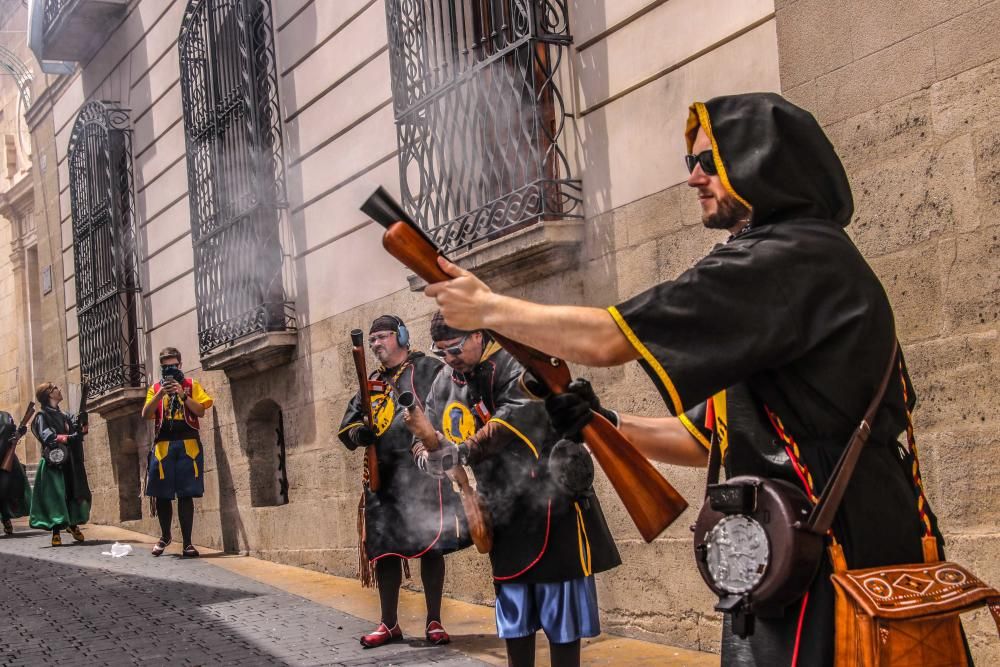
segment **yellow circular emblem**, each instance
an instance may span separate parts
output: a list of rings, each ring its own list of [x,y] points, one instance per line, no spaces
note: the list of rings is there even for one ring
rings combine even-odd
[[[442,432],[448,440],[455,444],[463,442],[474,434],[476,428],[475,419],[469,408],[458,402],[452,402],[445,409],[442,416]]]
[[[375,393],[371,394],[372,413],[375,421],[375,432],[378,437],[386,432],[392,423],[395,415],[395,404],[391,395],[387,392],[385,393]]]

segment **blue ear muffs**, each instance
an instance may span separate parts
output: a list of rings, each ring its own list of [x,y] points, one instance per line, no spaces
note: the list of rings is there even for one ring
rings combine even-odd
[[[410,343],[410,337],[409,332],[405,324],[404,325],[400,320],[397,337],[398,342],[401,347],[409,347]]]
[[[409,347],[410,343],[410,335],[408,329],[403,321],[398,316],[392,315],[387,315],[396,321],[397,325],[397,342],[402,347]]]

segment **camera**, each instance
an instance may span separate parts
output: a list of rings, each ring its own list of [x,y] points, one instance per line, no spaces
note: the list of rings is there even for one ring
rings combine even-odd
[[[185,376],[179,367],[175,365],[166,365],[161,367],[162,381],[169,379],[173,380],[179,384],[183,383],[185,379]]]

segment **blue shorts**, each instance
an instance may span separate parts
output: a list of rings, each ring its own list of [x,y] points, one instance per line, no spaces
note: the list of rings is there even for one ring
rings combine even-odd
[[[170,499],[186,497],[202,497],[204,493],[204,456],[200,442],[196,439],[183,439],[185,440],[157,441],[150,453],[145,495],[163,499]]]
[[[549,641],[556,644],[570,643],[585,637],[594,637],[600,634],[599,612],[595,580],[592,575],[568,581],[551,583],[497,583],[495,612],[498,634],[501,639],[510,639],[534,635],[539,629],[544,631]]]

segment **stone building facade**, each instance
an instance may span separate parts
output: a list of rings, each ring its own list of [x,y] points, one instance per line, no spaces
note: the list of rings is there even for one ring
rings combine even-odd
[[[433,62],[435,41],[416,60],[427,81],[392,66],[408,16],[394,0],[78,0],[24,3],[0,2],[4,30],[26,30],[32,41],[4,32],[3,41],[31,70],[30,147],[18,154],[15,180],[0,178],[0,241],[11,243],[10,258],[0,252],[0,305],[17,316],[17,329],[0,332],[0,407],[16,413],[41,378],[77,385],[82,366],[100,368],[101,350],[113,349],[120,374],[102,386],[88,442],[88,470],[95,495],[93,519],[155,534],[156,523],[138,496],[151,429],[136,416],[159,349],[171,344],[217,402],[204,423],[206,497],[197,505],[196,542],[351,577],[355,571],[361,456],[343,451],[334,434],[354,383],[348,332],[387,312],[407,320],[418,348],[427,349],[430,303],[411,291],[407,271],[380,249],[380,230],[357,209],[378,183],[442,225],[469,212],[420,195],[463,184],[453,162],[485,169],[480,156],[462,154],[470,142],[507,165],[493,183],[514,182],[511,156],[560,155],[532,166],[538,178],[559,181],[561,217],[551,210],[469,246],[459,231],[456,255],[505,292],[545,301],[608,306],[680,273],[721,238],[701,228],[696,201],[685,185],[682,131],[689,102],[731,92],[778,90],[815,113],[846,161],[858,211],[849,230],[882,279],[896,309],[899,331],[921,401],[916,416],[929,495],[942,520],[951,555],[991,582],[1000,582],[995,465],[981,453],[997,441],[992,379],[998,378],[998,242],[989,222],[998,202],[1000,136],[994,128],[1000,94],[1000,2],[769,0],[534,0],[559,19],[546,28],[560,37],[525,51],[490,40],[517,22],[508,0],[457,2],[472,17],[436,34],[454,59]],[[650,545],[643,543],[603,476],[597,486],[622,554],[624,566],[599,577],[602,618],[610,631],[710,651],[717,650],[721,623],[692,563],[689,522],[683,519]],[[123,258],[114,293],[123,336],[109,338],[90,323],[102,298],[82,250],[102,223],[79,207],[89,164],[113,173],[115,240]],[[515,122],[533,93],[549,133],[524,146],[463,135],[448,124],[447,100],[472,117],[489,107],[499,124]],[[645,415],[666,410],[638,365],[614,369],[576,369],[593,380],[608,405]],[[470,551],[449,558],[446,594],[489,604],[493,597],[485,561]],[[474,41],[499,59],[477,98],[449,83],[447,71]],[[973,652],[987,663],[1000,659],[987,614],[968,622]],[[704,472],[661,466],[666,475],[697,508]],[[549,72],[516,92],[488,84],[518,72]],[[211,297],[253,293],[256,321]],[[0,131],[8,134],[14,96],[7,78],[0,89]],[[434,156],[419,153],[434,132],[445,147]],[[232,122],[242,123],[255,144],[235,140]],[[506,49],[540,58],[527,67]],[[227,239],[229,253],[214,252],[213,239]],[[489,68],[462,70],[463,81]],[[506,208],[501,226],[517,214]]]

